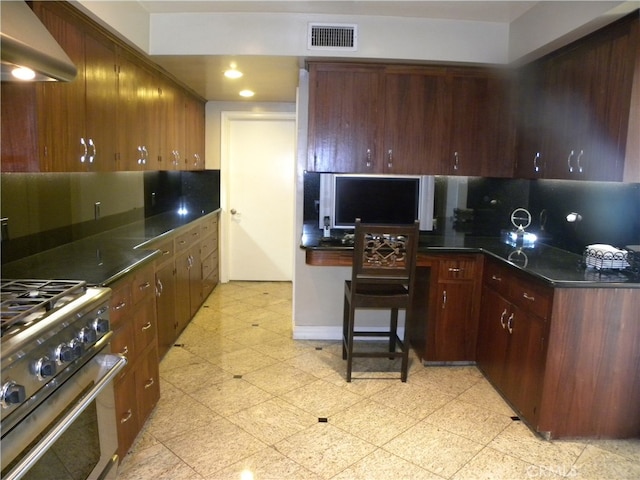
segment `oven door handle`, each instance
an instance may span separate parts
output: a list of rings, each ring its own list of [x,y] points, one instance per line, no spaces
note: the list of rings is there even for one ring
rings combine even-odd
[[[102,354],[97,356],[104,365],[108,365],[109,368],[102,377],[97,380],[95,384],[63,418],[57,422],[37,444],[32,449],[28,454],[24,456],[6,476],[3,476],[3,480],[18,480],[41,458],[52,445],[90,404],[115,377],[125,366],[127,362],[126,357],[118,354]]]

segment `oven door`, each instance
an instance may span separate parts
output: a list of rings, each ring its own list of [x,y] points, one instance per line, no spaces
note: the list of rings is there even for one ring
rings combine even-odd
[[[51,478],[75,480],[115,479],[118,461],[117,450],[117,439],[113,385],[113,379],[127,362],[123,356],[108,353],[110,348],[107,343],[101,351],[54,391],[51,395],[8,432],[2,432],[2,480]]]

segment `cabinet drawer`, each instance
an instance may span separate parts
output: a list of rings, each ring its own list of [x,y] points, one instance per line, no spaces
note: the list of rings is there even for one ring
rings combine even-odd
[[[111,339],[111,352],[117,354],[121,354],[127,358],[127,364],[119,376],[119,378],[123,377],[132,367],[132,365],[136,358],[135,344],[134,339],[134,322],[123,322],[121,326],[115,331]]]
[[[211,236],[207,236],[209,237],[204,237],[201,243],[201,257],[204,258],[209,256],[215,249],[216,251],[216,246],[217,238]]]
[[[201,229],[200,225],[198,225],[188,229],[187,231],[180,234],[175,237],[175,251],[179,252],[183,251],[187,249],[200,239],[201,235]]]
[[[439,274],[438,281],[447,280],[471,280],[474,278],[476,261],[474,257],[455,257],[453,258],[446,258],[439,261]]]
[[[148,298],[153,297],[154,292],[155,276],[154,267],[151,265],[134,273],[131,285],[133,305],[135,305]]]
[[[155,300],[152,298],[143,303],[136,309],[134,338],[136,351],[140,352],[146,348],[150,343],[154,342],[157,334],[157,324],[155,316]]]
[[[550,310],[553,298],[553,289],[521,278],[516,277],[509,281],[509,298],[513,303],[527,311],[544,319],[548,318],[550,314]]]
[[[211,275],[214,270],[217,270],[218,261],[217,252],[213,252],[212,254],[202,260],[202,278],[207,279]]]
[[[121,324],[131,310],[132,305],[131,292],[131,286],[129,282],[125,282],[113,288],[110,304],[110,321],[111,325],[114,330]]]
[[[203,238],[209,236],[214,236],[217,241],[218,226],[218,222],[217,217],[213,217],[204,221],[201,226],[201,235]]]
[[[148,248],[158,250],[162,253],[162,256],[156,259],[156,264],[158,265],[162,264],[166,261],[173,259],[174,253],[174,241],[172,237],[171,239],[167,239],[157,243],[153,244]]]
[[[484,269],[484,284],[500,294],[506,298],[510,296],[509,286],[513,273],[508,272],[507,268],[493,261],[486,261]]]

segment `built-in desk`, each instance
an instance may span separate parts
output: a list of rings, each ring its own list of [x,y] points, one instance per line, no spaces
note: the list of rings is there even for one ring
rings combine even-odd
[[[543,244],[530,248],[521,248],[503,243],[496,238],[424,235],[420,239],[416,285],[417,298],[409,314],[412,344],[424,362],[433,357],[448,365],[447,359],[476,362],[487,378],[533,430],[548,438],[594,437],[611,438],[640,437],[640,377],[637,372],[640,355],[640,280],[630,272],[600,271],[584,268],[582,256]],[[308,266],[351,266],[353,247],[336,242],[322,243],[306,231],[301,244]],[[446,313],[447,303],[455,294],[456,306],[466,305],[463,314]],[[466,262],[463,268],[455,264],[451,271],[464,272],[460,278],[446,278],[451,262]]]

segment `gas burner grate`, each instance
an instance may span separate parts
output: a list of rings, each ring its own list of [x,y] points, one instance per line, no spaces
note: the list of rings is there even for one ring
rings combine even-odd
[[[86,282],[82,281],[58,280],[0,280],[0,293],[1,297],[0,306],[1,328],[3,335],[10,327],[32,323],[45,316],[48,312],[65,304],[82,295],[86,290]]]

